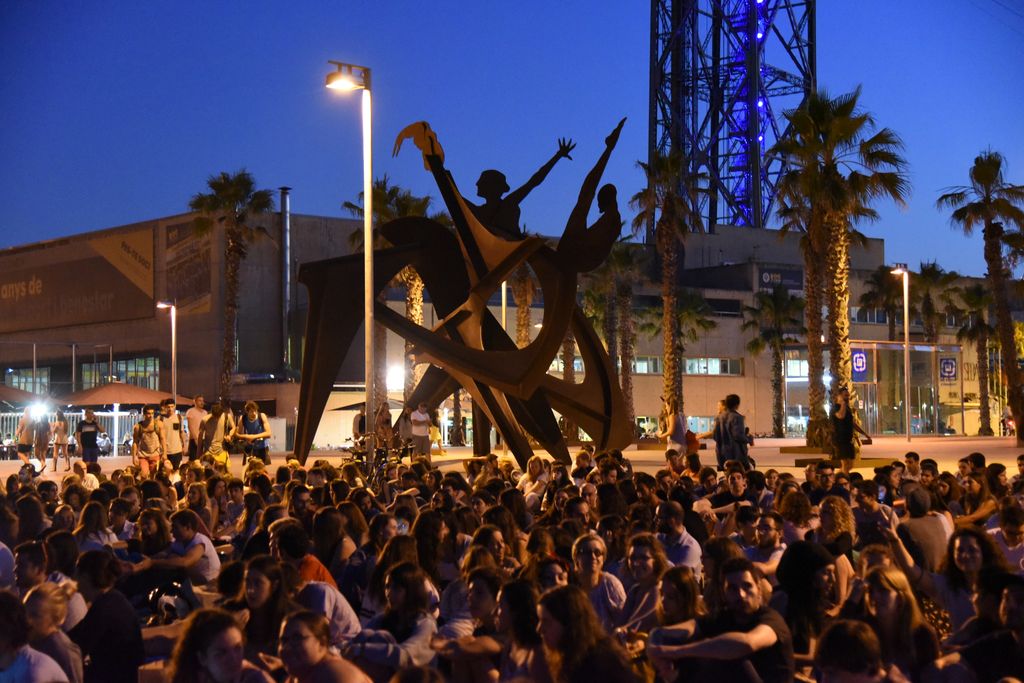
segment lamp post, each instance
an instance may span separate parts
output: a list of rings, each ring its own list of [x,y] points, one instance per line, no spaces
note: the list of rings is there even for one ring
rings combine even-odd
[[[909,335],[909,271],[907,264],[897,263],[891,272],[893,275],[902,276],[904,313],[903,317],[904,339],[904,406],[906,435],[907,441],[911,441],[910,387],[910,358]]]
[[[176,303],[165,301],[161,301],[156,304],[157,309],[168,309],[170,313],[171,335],[171,359],[172,397],[175,402],[175,413],[177,410],[177,344],[176,319]]]
[[[369,438],[368,447],[372,449],[374,445],[374,358],[373,335],[374,283],[373,275],[372,194],[372,130],[371,107],[371,70],[367,67],[330,60],[328,62],[337,68],[326,76],[326,88],[346,92],[362,90],[361,116],[362,124],[363,168],[364,252],[364,342],[367,431]]]

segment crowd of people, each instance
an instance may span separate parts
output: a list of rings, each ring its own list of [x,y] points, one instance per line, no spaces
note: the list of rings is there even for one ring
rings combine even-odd
[[[623,453],[580,450],[570,466],[534,456],[523,470],[493,455],[465,460],[461,470],[441,473],[424,458],[388,461],[381,485],[370,489],[366,462],[284,461],[272,467],[259,450],[232,456],[222,441],[239,428],[213,409],[196,427],[207,441],[167,443],[178,413],[148,408],[136,429],[137,456],[128,468],[107,470],[90,458],[56,481],[38,478],[30,467],[6,480],[0,503],[0,681],[135,682],[142,672],[172,682],[352,681],[360,683],[533,681],[566,683],[678,681],[996,681],[1024,674],[1024,457],[1017,458],[1017,475],[973,452],[951,473],[913,452],[866,477],[821,460],[799,477],[726,458],[719,468],[702,465],[698,453],[667,450],[664,467],[653,473],[635,471]],[[248,405],[241,432],[265,439],[266,417]]]

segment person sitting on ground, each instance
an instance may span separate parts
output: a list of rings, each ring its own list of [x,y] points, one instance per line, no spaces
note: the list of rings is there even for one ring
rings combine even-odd
[[[304,582],[313,581],[325,583],[337,590],[337,585],[334,579],[324,565],[310,551],[310,538],[297,520],[289,517],[275,521],[269,528],[271,554],[281,562],[292,565],[298,572],[300,579]]]
[[[37,541],[20,544],[15,550],[15,572],[16,586],[21,595],[25,596],[35,587],[47,582],[57,585],[69,585],[75,589],[69,594],[65,610],[65,617],[61,624],[62,629],[67,632],[81,621],[87,612],[88,608],[83,597],[72,580],[57,569],[47,574],[48,558],[45,543]]]
[[[176,645],[166,672],[166,679],[171,683],[270,683],[274,680],[265,672],[244,658],[244,635],[233,614],[219,609],[201,609],[190,614]]]
[[[78,595],[76,586],[72,583],[59,584],[44,582],[32,588],[24,597],[25,608],[30,628],[29,641],[32,647],[54,659],[65,673],[70,683],[81,683],[84,679],[82,652],[60,628],[67,616],[68,601],[71,596]]]
[[[11,681],[43,681],[55,683],[68,683],[69,679],[59,665],[52,657],[29,646],[30,627],[25,608],[17,596],[8,591],[0,591],[0,679]]]
[[[185,576],[196,586],[203,586],[215,579],[220,569],[220,560],[212,540],[199,532],[200,520],[194,512],[186,509],[178,511],[171,516],[171,532],[174,540],[166,551],[155,556],[144,558],[134,566],[133,572],[145,572],[149,570],[165,570],[149,576],[150,580],[168,581],[168,577]]]
[[[831,624],[823,631],[814,659],[815,670],[823,681],[857,681],[863,683],[908,683],[908,679],[896,668],[885,669],[883,664],[879,639],[873,630],[866,624],[860,621],[848,620],[839,620]]]
[[[780,614],[767,606],[761,587],[761,574],[747,558],[737,558],[726,562],[721,571],[724,581],[725,606],[718,614],[689,621],[690,642],[682,645],[647,645],[648,656],[655,660],[673,660],[684,659],[701,661],[702,671],[719,672],[720,680],[736,680],[737,667],[767,683],[792,681],[794,674],[793,646],[789,629]]]

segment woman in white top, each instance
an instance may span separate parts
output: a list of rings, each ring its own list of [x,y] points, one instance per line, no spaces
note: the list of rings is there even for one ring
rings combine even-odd
[[[62,410],[56,411],[55,420],[50,425],[50,430],[53,441],[53,471],[57,471],[57,464],[61,455],[64,456],[66,464],[65,471],[69,471],[71,468],[70,455],[68,451],[68,424]]]
[[[542,457],[535,455],[528,460],[526,472],[520,478],[516,486],[523,493],[528,508],[535,513],[539,510],[541,501],[550,476],[547,470],[545,461]]]

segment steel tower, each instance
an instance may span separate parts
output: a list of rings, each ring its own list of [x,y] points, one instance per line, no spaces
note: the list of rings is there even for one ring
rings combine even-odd
[[[690,179],[681,179],[680,189],[694,193],[707,230],[721,223],[761,228],[767,226],[773,210],[777,182],[785,167],[781,160],[764,154],[787,131],[784,111],[798,107],[816,86],[815,47],[815,0],[651,0],[649,158],[678,149],[686,162]],[[697,188],[681,186],[695,182]]]

